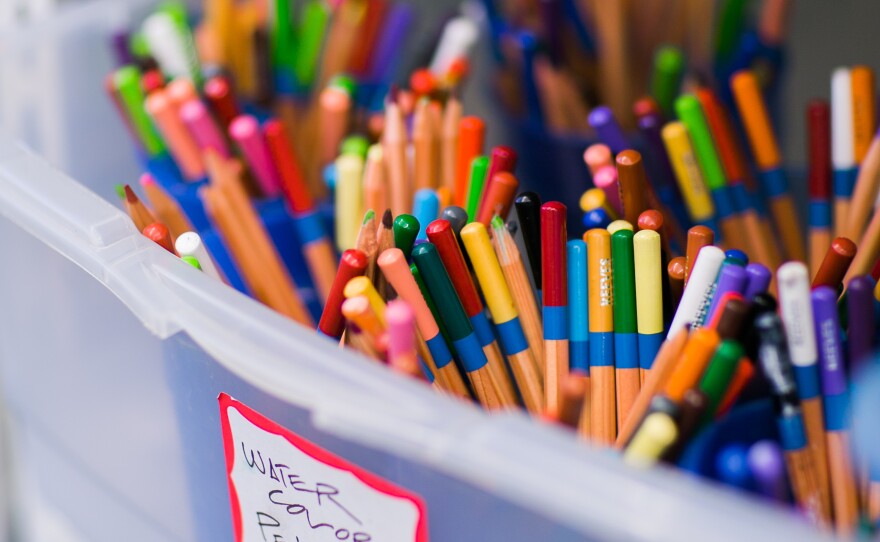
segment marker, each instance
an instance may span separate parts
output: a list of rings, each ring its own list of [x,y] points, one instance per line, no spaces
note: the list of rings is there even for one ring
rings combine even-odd
[[[537,193],[531,192],[524,192],[516,197],[514,203],[521,237],[526,250],[527,258],[537,292],[538,299],[542,299],[541,246],[540,214],[541,200]]]
[[[723,296],[731,292],[742,294],[746,288],[748,277],[746,272],[744,266],[737,263],[733,263],[733,259],[726,256],[716,281],[715,291],[704,320],[706,322],[710,321],[720,305],[721,300]]]
[[[606,229],[611,223],[611,219],[604,209],[599,208],[590,211],[584,214],[582,222],[586,230],[597,228]]]
[[[498,386],[495,382],[486,357],[472,326],[456,293],[454,287],[434,245],[430,243],[422,243],[413,249],[412,258],[422,277],[432,298],[435,302],[455,348],[480,403],[487,408],[496,409],[502,406],[501,400],[497,393]]]
[[[587,147],[582,158],[590,171],[591,176],[594,176],[599,169],[604,166],[612,165],[612,159],[613,159],[610,148],[606,145],[602,143],[596,143]]]
[[[124,66],[116,71],[113,75],[112,83],[121,108],[125,112],[125,116],[147,155],[152,158],[162,155],[167,149],[163,140],[144,108],[145,96],[140,83],[141,73],[135,66]]]
[[[808,104],[807,113],[809,167],[808,171],[810,244],[810,269],[813,276],[818,270],[827,248],[831,243],[832,220],[831,215],[831,153],[830,130],[830,110],[826,101],[814,100]]]
[[[709,126],[698,99],[692,95],[685,95],[678,98],[675,103],[675,108],[679,117],[686,127],[690,135],[707,188],[710,190],[716,212],[715,217],[728,244],[738,243],[744,229],[742,221],[739,217],[727,186],[727,181],[724,169],[715,146]]]
[[[850,364],[850,374],[858,374],[874,350],[874,334],[876,327],[873,292],[876,282],[869,276],[856,276],[848,283],[846,304],[848,327],[848,340],[847,344]]]
[[[749,302],[753,301],[756,296],[766,292],[772,279],[772,274],[768,268],[761,264],[757,263],[749,263],[746,267],[747,280],[745,290],[743,294],[744,299]]]
[[[839,534],[846,536],[854,533],[859,515],[856,481],[849,442],[850,427],[848,394],[844,355],[840,339],[840,328],[837,312],[837,292],[829,286],[819,286],[811,293],[821,374],[821,386],[825,417],[825,433],[835,525]]]
[[[806,265],[800,262],[788,262],[780,267],[777,272],[779,291],[780,314],[785,325],[787,341],[795,376],[810,448],[814,456],[819,486],[821,492],[823,511],[826,517],[831,517],[831,507],[825,438],[825,425],[823,417],[823,404],[820,386],[817,345],[813,322],[814,318],[810,297],[810,284]]]
[[[678,439],[678,431],[674,420],[667,413],[655,412],[647,416],[633,437],[623,456],[625,463],[641,468],[646,468],[654,465],[668,448]]]
[[[719,480],[728,485],[740,489],[747,490],[751,488],[753,483],[751,472],[748,466],[747,460],[748,452],[747,448],[741,444],[730,444],[723,448],[716,457],[715,467]]]
[[[611,206],[607,194],[600,188],[593,188],[585,191],[582,195],[579,201],[579,207],[586,213],[598,209],[602,209],[606,213],[608,217],[614,217],[615,221],[617,218],[617,214]]]
[[[667,266],[667,273],[669,281],[670,296],[671,300],[670,304],[672,311],[672,317],[667,321],[671,321],[680,304],[684,289],[684,283],[686,268],[686,258],[680,256],[671,260]]]
[[[699,257],[683,293],[679,305],[667,334],[667,339],[674,335],[678,330],[688,324],[693,324],[701,320],[701,310],[705,311],[709,302],[712,289],[724,258],[724,252],[716,246],[705,246],[700,250]]]
[[[714,221],[715,207],[698,164],[688,131],[684,124],[680,122],[669,122],[662,130],[662,137],[680,190],[684,199],[690,218],[694,223],[703,224],[714,230],[719,229]]]
[[[190,231],[182,234],[175,239],[175,248],[177,252],[181,257],[190,256],[194,257],[200,264],[200,269],[207,274],[219,280],[223,279],[214,262],[207,250],[200,236],[195,232]]]
[[[396,371],[417,378],[422,376],[423,372],[416,354],[415,339],[416,330],[415,323],[415,314],[412,308],[403,300],[393,300],[388,303],[386,310],[387,331],[388,335],[387,344],[388,365]]]
[[[614,324],[615,378],[616,387],[617,419],[621,423],[627,417],[640,388],[639,353],[638,348],[635,274],[633,248],[633,231],[625,229],[621,229],[611,235],[613,298],[612,308]]]
[[[331,288],[326,300],[324,307],[317,329],[319,333],[338,341],[342,336],[345,326],[345,321],[340,310],[345,299],[344,289],[350,280],[365,273],[368,261],[366,255],[355,249],[349,249],[342,253],[338,269]]]
[[[691,332],[690,338],[682,351],[678,362],[669,377],[662,393],[670,400],[676,403],[680,403],[684,397],[685,393],[697,386],[719,345],[720,337],[715,329],[707,328],[700,328]]]
[[[651,82],[651,94],[667,117],[672,117],[674,113],[674,102],[679,93],[685,65],[684,57],[680,49],[674,46],[663,46],[656,49],[654,60]]]
[[[544,408],[543,384],[537,361],[533,359],[519,319],[518,314],[504,278],[503,272],[492,248],[486,228],[479,222],[469,224],[462,230],[461,237],[470,256],[473,267],[496,327],[504,354],[508,357],[513,374],[527,409],[533,414],[540,414]]]
[[[353,322],[359,331],[359,337],[367,342],[367,352],[380,359],[386,354],[387,346],[386,325],[375,312],[368,298],[363,295],[354,295],[344,300],[341,311],[349,322]]]
[[[469,393],[455,364],[451,353],[439,326],[439,322],[428,304],[428,298],[422,295],[420,288],[407,263],[403,252],[395,247],[381,253],[377,260],[377,264],[400,298],[408,304],[415,312],[416,324],[429,352],[427,356],[422,353],[422,358],[427,362],[439,385],[459,397],[469,397]]]
[[[558,202],[549,202],[541,205],[541,246],[544,346],[544,377],[546,408],[551,415],[558,415],[560,404],[560,386],[568,372],[569,348],[568,325],[568,298],[566,274],[566,241],[567,237],[566,218],[566,206]]]
[[[215,115],[224,130],[227,130],[232,121],[241,114],[239,107],[239,101],[233,90],[230,81],[222,76],[216,76],[206,80],[203,90],[206,99],[212,111]]]
[[[831,81],[831,132],[832,158],[834,170],[834,177],[833,182],[835,199],[834,204],[834,235],[841,235],[844,230],[849,209],[849,204],[858,170],[855,158],[853,122],[854,122],[853,99],[851,80],[851,72],[849,68],[841,67],[833,71]]]
[[[179,110],[179,115],[197,144],[203,152],[210,148],[225,158],[230,158],[231,156],[226,140],[203,102],[198,99],[193,99],[184,103]]]
[[[663,341],[663,329],[664,325],[663,312],[663,301],[661,244],[660,235],[654,230],[641,230],[633,236],[633,245],[635,280],[635,290],[640,376],[641,384],[645,380],[647,373],[651,368]]]
[[[695,266],[700,250],[704,247],[714,245],[715,237],[714,231],[707,227],[698,225],[688,230],[687,238],[686,253],[685,285],[687,285],[691,272]]]
[[[601,104],[591,110],[588,117],[588,123],[596,132],[600,141],[609,147],[610,151],[615,155],[629,148],[630,146],[623,131],[610,108]]]
[[[496,391],[504,406],[516,405],[515,393],[490,323],[485,313],[485,309],[475,286],[456,237],[449,222],[445,220],[440,219],[431,222],[426,229],[427,237],[434,246],[451,280],[456,293],[471,324],[475,331],[478,340],[488,361],[488,366],[493,375],[493,380],[500,386]]]
[[[609,444],[614,442],[617,430],[616,409],[613,300],[613,278],[611,252],[611,236],[605,229],[592,229],[583,234],[588,247],[589,307],[589,334],[591,389],[591,426],[593,439],[600,443]]]
[[[787,181],[782,167],[783,162],[776,138],[755,75],[749,71],[743,70],[733,75],[730,83],[741,119],[743,123],[759,170],[764,193],[770,198],[770,205],[775,224],[782,238],[786,254],[789,259],[804,261],[806,256],[797,216],[791,195],[788,191]]]
[[[567,255],[568,304],[569,310],[568,328],[569,340],[569,368],[573,372],[589,375],[589,333],[588,300],[587,247],[585,242],[581,240],[569,240],[566,245]]]
[[[506,220],[519,187],[519,182],[515,176],[511,173],[506,171],[502,171],[489,178],[490,182],[484,193],[480,207],[480,211],[477,216],[476,221],[488,226],[493,216],[497,215]]]
[[[711,422],[729,386],[740,360],[744,354],[743,348],[736,340],[726,339],[721,341],[699,383],[699,389],[707,396],[707,405],[700,424],[705,425]]]
[[[859,65],[854,67],[850,70],[853,122],[853,151],[855,163],[861,165],[868,152],[876,126],[876,109],[875,104],[876,94],[873,70],[869,66]]]

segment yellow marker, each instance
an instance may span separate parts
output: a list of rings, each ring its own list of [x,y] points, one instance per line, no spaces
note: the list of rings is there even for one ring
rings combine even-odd
[[[880,282],[879,280],[875,286],[874,292],[874,296],[877,301],[880,301]]]
[[[335,223],[337,248],[341,251],[354,248],[364,212],[363,210],[362,177],[364,166],[364,160],[360,156],[352,154],[343,154],[335,162],[336,177],[335,194]]]
[[[580,199],[579,205],[582,211],[587,212],[600,208],[605,210],[606,213],[612,220],[617,218],[617,214],[608,201],[606,193],[600,188],[592,188],[584,192]]]
[[[611,236],[607,230],[597,228],[587,231],[584,235],[584,241],[588,244],[589,336],[591,394],[591,429],[593,440],[601,444],[611,445],[615,441],[617,428],[616,419],[616,398],[614,352],[613,297],[611,247]]]
[[[855,66],[850,71],[852,95],[853,135],[854,156],[856,164],[861,164],[867,153],[874,135],[875,125],[875,84],[873,70],[866,66]]]
[[[652,230],[641,230],[634,235],[633,241],[639,356],[639,364],[641,371],[642,382],[650,369],[662,343],[664,327],[663,321],[661,242],[659,233]]]
[[[620,230],[626,230],[633,231],[633,225],[629,222],[620,218],[619,220],[615,220],[609,224],[606,228],[609,233],[613,235],[616,232]]]
[[[656,463],[668,447],[672,445],[678,436],[678,431],[675,423],[667,413],[656,412],[647,416],[625,450],[623,457],[625,462],[638,467],[650,467]]]
[[[479,222],[472,222],[461,230],[460,236],[471,261],[477,279],[492,317],[504,353],[509,359],[514,376],[527,409],[534,414],[540,414],[544,405],[543,380],[538,368],[538,363],[532,356],[518,316],[517,310],[503,274],[500,264],[491,244],[486,226]]]
[[[662,137],[679,186],[691,217],[694,222],[703,222],[713,217],[715,213],[713,201],[703,178],[702,172],[699,167],[687,129],[682,122],[670,122],[662,130]]]
[[[381,296],[379,295],[370,279],[364,276],[359,276],[348,281],[343,291],[345,298],[348,299],[358,296],[365,296],[369,301],[372,309],[375,313],[383,327],[386,327],[385,316],[385,303]]]

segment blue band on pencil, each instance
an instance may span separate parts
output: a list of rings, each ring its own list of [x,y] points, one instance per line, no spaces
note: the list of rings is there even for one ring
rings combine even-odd
[[[734,204],[726,186],[712,190],[712,196],[716,209],[717,219],[721,220],[729,217],[735,213],[735,209]]]
[[[589,374],[589,340],[571,340],[569,343],[569,364],[570,370],[579,370]]]
[[[544,332],[543,336],[545,340],[563,340],[568,339],[567,329],[568,311],[568,306],[544,306],[542,311],[543,317],[543,326]]]
[[[827,228],[831,226],[831,206],[828,201],[820,200],[811,200],[809,206],[809,225],[812,227],[823,228]]]
[[[820,395],[820,383],[818,365],[814,364],[807,366],[794,366],[794,371],[799,398],[802,400],[808,400],[816,398]]]
[[[828,431],[840,431],[848,429],[849,425],[847,419],[848,397],[847,393],[823,396],[823,403],[825,419],[825,429]]]
[[[842,197],[849,198],[852,194],[858,173],[858,169],[854,167],[853,168],[841,169],[835,169],[833,173],[833,191],[835,197]]]
[[[326,233],[323,224],[322,219],[317,211],[309,211],[307,212],[294,214],[293,218],[300,241],[303,245],[308,244],[326,237]]]
[[[590,332],[589,337],[589,341],[590,363],[591,367],[613,367],[615,358],[614,351],[614,332]]]
[[[617,369],[635,369],[639,368],[638,351],[638,343],[637,334],[633,333],[622,333],[614,332],[614,346],[615,364]]]
[[[650,334],[638,334],[639,364],[641,369],[650,370],[658,352],[663,341],[664,332]]]
[[[486,316],[484,311],[482,311],[469,318],[473,326],[480,345],[484,347],[494,342],[495,338],[493,334],[491,326]]]
[[[788,190],[787,185],[787,180],[784,172],[782,168],[777,168],[769,170],[763,171],[760,176],[766,197],[773,198],[786,194]]]
[[[496,328],[501,346],[502,350],[506,356],[510,356],[520,353],[528,348],[528,344],[523,332],[519,317],[515,317],[507,322],[496,324]]]
[[[418,360],[422,371],[429,383],[433,383],[435,378],[433,374],[422,359],[420,357]]]
[[[437,368],[441,369],[452,362],[452,355],[442,335],[439,333],[432,338],[426,340],[426,343]]]
[[[781,444],[784,450],[789,451],[795,451],[803,449],[807,446],[807,440],[802,419],[799,414],[794,416],[789,416],[779,417],[777,421],[780,437]]]
[[[464,368],[467,373],[476,371],[484,367],[487,363],[487,358],[477,338],[475,333],[471,333],[460,340],[453,341],[453,345],[457,352]]]

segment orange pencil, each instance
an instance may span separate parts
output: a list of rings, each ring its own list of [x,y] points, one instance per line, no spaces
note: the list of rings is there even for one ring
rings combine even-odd
[[[409,181],[406,153],[406,130],[400,108],[395,102],[391,101],[386,104],[385,127],[382,140],[384,157],[386,163],[389,183],[390,207],[394,216],[409,213],[411,209],[413,199],[412,194],[412,188]]]
[[[188,231],[193,231],[194,229],[176,201],[168,195],[149,173],[145,173],[141,177],[139,181],[159,221],[167,226],[171,233],[173,239]]]
[[[588,246],[588,281],[590,370],[591,390],[591,430],[593,441],[610,446],[615,440],[617,432],[616,409],[614,333],[613,306],[613,287],[610,233],[604,229],[591,229],[584,234],[584,240]]]
[[[458,141],[456,161],[456,175],[453,199],[455,205],[464,208],[466,204],[467,190],[472,160],[483,153],[483,149],[485,133],[485,125],[479,117],[463,117],[459,124]]]
[[[709,227],[699,225],[693,227],[688,230],[686,252],[686,263],[684,281],[686,287],[691,272],[694,268],[700,250],[705,246],[714,245],[714,233]]]
[[[157,222],[157,220],[147,207],[143,204],[128,184],[124,186],[125,196],[124,202],[127,212],[138,230],[142,232],[144,228],[153,223]]]
[[[756,161],[761,174],[761,180],[765,194],[769,197],[771,210],[776,227],[782,238],[787,258],[805,261],[806,253],[798,219],[784,173],[781,153],[755,76],[752,72],[744,70],[736,73],[731,79],[731,88]]]
[[[446,187],[455,202],[457,197],[456,174],[459,131],[459,127],[462,115],[462,104],[454,94],[448,99],[443,113],[442,130],[441,157],[440,161],[441,171],[441,187]]]

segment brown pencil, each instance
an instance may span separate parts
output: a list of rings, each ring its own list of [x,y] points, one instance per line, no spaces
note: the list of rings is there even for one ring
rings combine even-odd
[[[128,184],[124,186],[125,195],[124,204],[127,212],[138,230],[142,232],[144,228],[153,223],[157,222],[156,218],[148,208],[141,201]]]
[[[176,201],[168,195],[165,191],[155,180],[150,174],[143,174],[140,179],[140,183],[159,221],[166,225],[170,231],[173,239],[188,231],[194,231],[194,229]]]

